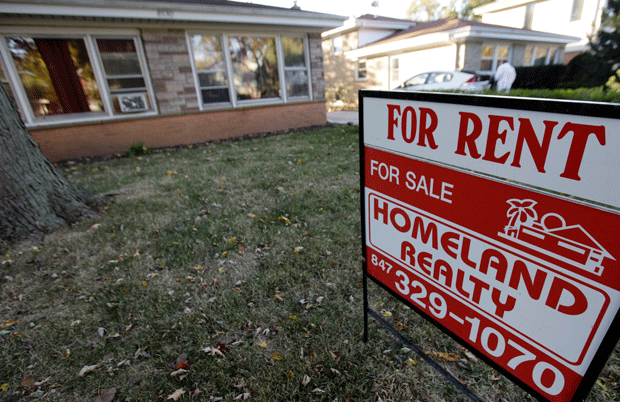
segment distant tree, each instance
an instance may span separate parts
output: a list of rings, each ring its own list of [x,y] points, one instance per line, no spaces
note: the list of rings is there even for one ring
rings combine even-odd
[[[620,0],[608,0],[606,8],[604,9],[600,28],[596,35],[590,39],[592,50],[595,56],[601,58],[609,67],[610,76],[615,75],[616,71],[620,66]]]
[[[495,0],[463,0],[463,5],[461,13],[461,18],[468,19],[479,19],[473,15],[473,9],[480,6],[490,3]]]
[[[406,13],[409,19],[420,21],[430,21],[434,20],[438,18],[441,7],[439,0],[413,0],[408,8]]]

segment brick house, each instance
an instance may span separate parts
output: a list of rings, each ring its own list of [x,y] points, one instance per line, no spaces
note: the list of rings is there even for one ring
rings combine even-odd
[[[106,155],[127,151],[131,145],[138,143],[151,147],[163,147],[325,124],[326,120],[321,32],[341,25],[346,18],[334,15],[303,11],[296,7],[289,9],[223,0],[16,0],[0,2],[0,52],[1,80],[13,97],[26,125],[46,156],[53,161],[85,156]]]
[[[328,107],[357,107],[357,90],[362,89],[393,89],[412,76],[429,71],[471,71],[481,73],[493,73],[502,62],[508,61],[515,66],[558,63],[563,60],[564,47],[579,38],[571,36],[489,24],[475,21],[456,19],[444,19],[428,22],[419,22],[367,15],[348,20],[340,27],[322,33],[325,70],[325,78]],[[532,48],[546,49],[545,57],[539,57],[539,52],[532,54]]]

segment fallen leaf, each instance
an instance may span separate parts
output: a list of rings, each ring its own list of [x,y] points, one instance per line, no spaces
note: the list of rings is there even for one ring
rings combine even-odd
[[[185,390],[183,389],[177,389],[175,392],[167,397],[167,400],[172,400],[177,401],[185,392]]]
[[[303,386],[307,386],[311,380],[311,379],[308,375],[304,375],[303,379],[302,380],[302,384]]]
[[[112,402],[116,393],[116,389],[114,388],[108,388],[110,389],[105,389],[101,391],[100,395],[96,397],[93,401],[94,402]]]
[[[221,397],[215,397],[211,396],[209,400],[211,402],[219,402],[223,400],[223,398]]]
[[[246,400],[250,398],[250,394],[248,393],[243,393],[234,398],[235,401],[240,400]]]
[[[186,374],[188,371],[184,369],[178,369],[170,374],[172,377],[184,377],[183,374]],[[181,379],[183,378],[179,378]]]
[[[259,346],[265,348],[267,348],[268,345],[266,340],[264,340],[260,342],[255,343]]]
[[[281,354],[279,353],[281,352],[277,352],[273,354],[272,353],[272,358],[274,358],[276,360],[282,360],[283,358]]]
[[[93,371],[99,368],[101,366],[97,364],[98,365],[85,366],[82,368],[78,374],[79,377],[83,377],[84,376],[88,373]]]
[[[5,384],[0,385],[0,391],[3,392],[7,392],[9,387],[9,384],[7,383],[3,383]]]
[[[32,378],[28,378],[23,380],[20,382],[20,387],[27,388],[33,388],[35,385],[35,380]]]
[[[316,388],[311,392],[316,393],[325,393],[325,391],[319,388]]]
[[[295,247],[294,250],[295,253],[301,253],[304,249],[304,247],[298,246],[299,247]]]

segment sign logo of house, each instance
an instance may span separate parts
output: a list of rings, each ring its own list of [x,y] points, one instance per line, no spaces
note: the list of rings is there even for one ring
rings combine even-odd
[[[535,209],[536,201],[529,199],[522,200],[511,199],[506,202],[510,205],[507,214],[510,219],[508,225],[504,228],[504,232],[498,232],[499,236],[530,249],[544,253],[548,253],[557,259],[600,276],[604,270],[603,263],[604,257],[615,261],[614,257],[610,254],[579,224],[567,226],[566,220],[560,215],[555,213],[548,213],[539,219]]]

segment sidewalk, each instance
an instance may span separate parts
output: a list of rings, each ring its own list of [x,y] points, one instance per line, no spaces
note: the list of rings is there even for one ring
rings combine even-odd
[[[356,110],[352,111],[341,111],[327,112],[327,119],[328,123],[334,124],[351,125],[359,125],[359,112]]]

